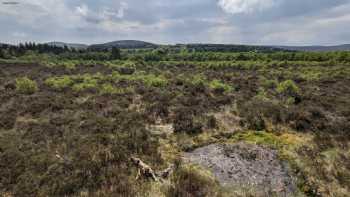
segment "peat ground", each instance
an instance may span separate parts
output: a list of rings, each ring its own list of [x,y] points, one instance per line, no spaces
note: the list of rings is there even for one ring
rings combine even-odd
[[[159,196],[204,196],[223,195],[216,182],[206,176],[189,172],[179,160],[184,152],[195,151],[187,154],[200,154],[203,149],[195,149],[212,143],[229,142],[230,146],[210,145],[218,157],[224,157],[222,165],[212,161],[213,165],[225,171],[218,179],[219,183],[229,181],[240,183],[246,181],[236,176],[241,175],[251,181],[251,169],[257,170],[257,185],[268,180],[273,186],[275,182],[283,182],[287,192],[291,193],[297,190],[306,196],[346,196],[350,190],[350,155],[349,151],[350,131],[350,74],[348,66],[311,65],[304,67],[294,63],[264,66],[262,62],[253,67],[207,67],[184,62],[152,65],[145,62],[136,62],[132,64],[102,65],[77,65],[72,68],[58,65],[50,66],[43,64],[0,64],[0,194],[12,196],[143,196],[147,194]],[[137,156],[157,170],[163,169],[170,163],[177,163],[177,169],[167,186],[160,186],[144,179],[135,181],[137,170],[128,162],[131,155]],[[189,189],[182,184],[190,179],[195,180]],[[208,166],[214,157],[208,156],[208,160],[200,162]],[[291,170],[285,171],[283,162],[287,162]],[[245,141],[258,145],[244,145]],[[167,129],[166,135],[158,130]],[[232,171],[226,167],[237,166]],[[266,155],[257,160],[259,154]],[[295,183],[291,184],[290,175]],[[316,76],[309,73],[321,73]]]

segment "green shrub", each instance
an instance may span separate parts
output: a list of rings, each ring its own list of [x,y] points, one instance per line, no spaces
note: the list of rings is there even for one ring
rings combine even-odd
[[[261,81],[262,86],[266,88],[277,88],[275,87],[279,84],[278,83],[276,80],[272,79],[270,79],[262,78]]]
[[[160,76],[157,76],[153,74],[147,74],[144,72],[138,72],[131,75],[122,75],[118,72],[113,71],[109,78],[112,81],[119,81],[123,80],[128,81],[141,82],[145,84],[146,86],[151,87],[163,87],[167,85],[168,84],[168,80],[163,76],[159,75]]]
[[[126,88],[126,89],[115,87],[111,84],[103,84],[100,89],[100,94],[103,95],[109,95],[120,94],[124,94],[132,91],[132,89],[130,88]]]
[[[68,70],[74,70],[76,68],[76,64],[75,63],[71,61],[66,61],[68,62],[63,62],[62,65]]]
[[[192,77],[191,82],[192,84],[197,86],[198,85],[204,85],[206,84],[206,80],[205,76],[201,74],[196,74],[198,75],[195,75]]]
[[[254,98],[255,99],[263,101],[267,101],[269,100],[267,91],[263,88],[259,88],[258,93]]]
[[[114,85],[108,84],[103,84],[100,89],[100,94],[103,95],[110,95],[118,93],[118,89],[113,86]]]
[[[210,82],[209,85],[210,88],[216,91],[223,92],[230,92],[232,89],[232,87],[224,83],[219,80],[214,80]]]
[[[95,89],[97,86],[97,84],[91,83],[81,83],[73,85],[72,90],[73,88],[73,91],[77,92],[81,92],[89,89],[92,90],[90,89]]]
[[[22,77],[24,78],[20,78],[16,79],[16,91],[20,93],[27,94],[32,94],[39,90],[36,82],[26,77]]]
[[[136,66],[135,62],[131,61],[127,61],[123,63],[123,67],[132,68],[136,68]]]
[[[71,77],[67,76],[60,76],[62,77],[57,77],[49,78],[45,80],[45,84],[57,90],[62,90],[71,86],[74,82]]]
[[[167,81],[163,76],[158,76],[151,74],[149,75],[140,76],[139,78],[146,86],[151,87],[162,87],[166,86],[168,82]]]
[[[285,96],[295,97],[299,95],[300,91],[299,87],[296,85],[294,81],[290,80],[286,80],[278,84],[276,91],[280,94],[284,95]]]
[[[296,103],[296,99],[293,97],[288,97],[286,100],[286,104],[291,105]]]
[[[97,89],[99,79],[103,78],[102,77],[99,73],[93,76],[88,74],[80,76],[78,76],[74,79],[77,81],[81,81],[80,83],[74,84],[72,88],[73,90],[74,91],[79,92],[84,91],[90,89]]]

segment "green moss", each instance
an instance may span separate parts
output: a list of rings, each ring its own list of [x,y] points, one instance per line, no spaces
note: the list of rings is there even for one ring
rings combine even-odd
[[[283,145],[284,143],[275,135],[274,134],[263,131],[247,131],[249,132],[245,132],[239,133],[235,135],[231,138],[231,140],[236,141],[243,141],[256,144],[267,145],[274,147],[279,147]]]

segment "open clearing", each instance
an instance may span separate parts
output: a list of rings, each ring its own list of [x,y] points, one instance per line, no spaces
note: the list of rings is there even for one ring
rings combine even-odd
[[[174,196],[253,196],[348,196],[350,189],[350,130],[350,63],[343,58],[350,58],[348,53],[264,52],[181,52],[177,50],[162,51],[157,49],[121,51],[121,60],[90,60],[78,59],[85,57],[109,57],[110,52],[71,52],[57,55],[29,53],[18,58],[0,60],[0,195],[11,196]],[[175,166],[170,175],[160,181],[148,178],[146,171],[140,176],[139,168],[130,161],[131,157],[139,158],[154,172],[162,172],[170,166]],[[182,162],[183,155],[189,162]]]

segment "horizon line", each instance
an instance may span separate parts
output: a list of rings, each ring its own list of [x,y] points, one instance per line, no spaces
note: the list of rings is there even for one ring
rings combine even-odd
[[[69,41],[59,41],[55,40],[51,41],[43,41],[39,42],[33,41],[21,41],[15,44],[13,43],[4,42],[0,41],[0,44],[14,45],[16,46],[20,44],[28,43],[43,44],[47,44],[57,42],[57,43],[72,44],[86,45],[87,46],[105,44],[113,42],[124,41],[137,41],[144,42],[156,45],[166,45],[170,46],[175,45],[187,45],[196,44],[201,45],[199,44],[206,45],[204,44],[221,45],[233,45],[254,46],[270,46],[291,47],[330,47],[335,46],[350,45],[350,43],[334,44],[307,44],[303,45],[293,44],[255,44],[235,43],[225,43],[205,42],[188,42],[168,43],[161,43],[150,41],[141,40],[133,39],[121,39],[123,40],[118,40],[108,41],[100,43],[86,44],[88,43]]]

